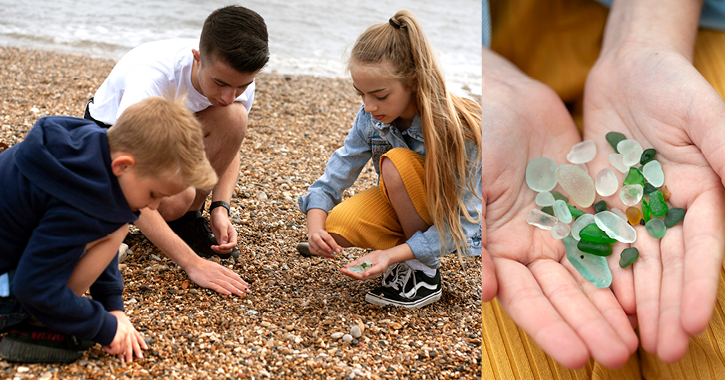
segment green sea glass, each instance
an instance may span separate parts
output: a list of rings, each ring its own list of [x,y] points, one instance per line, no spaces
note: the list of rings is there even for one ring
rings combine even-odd
[[[567,197],[563,195],[559,192],[554,190],[555,191],[550,191],[550,193],[554,198],[556,200],[562,200],[567,203],[569,203],[569,201]]]
[[[647,222],[645,226],[648,233],[653,237],[657,239],[661,238],[665,235],[666,227],[664,223],[661,219],[654,218]]]
[[[617,240],[610,237],[594,223],[591,223],[583,228],[581,231],[579,231],[580,240],[586,240],[591,242],[604,243],[613,243],[617,241]]]
[[[595,203],[594,206],[595,213],[602,212],[600,211],[605,211],[609,208],[604,200],[600,200],[600,201]]]
[[[612,248],[610,243],[594,242],[582,239],[578,242],[577,247],[580,251],[593,254],[599,256],[609,256],[612,252]],[[580,237],[583,235],[580,231]]]
[[[644,150],[641,156],[640,161],[640,165],[644,165],[654,159],[654,158],[656,154],[657,153],[655,149],[651,148]]]
[[[666,212],[664,219],[664,223],[667,228],[670,228],[674,226],[684,219],[685,213],[684,209],[680,208],[671,208]]]
[[[553,206],[546,206],[541,209],[541,211],[549,215],[554,216]]]
[[[644,184],[643,195],[648,195],[657,190],[658,189],[648,182]]]
[[[651,216],[651,211],[648,203],[645,198],[642,198],[642,217],[645,224],[650,220]]]
[[[630,247],[623,250],[620,256],[619,264],[621,268],[625,268],[632,264],[632,263],[638,259],[639,255],[638,249],[634,247]]]
[[[668,207],[664,200],[664,196],[660,190],[657,190],[649,195],[649,207],[652,215],[658,217],[666,216],[664,215],[668,212]]]
[[[625,140],[626,140],[626,136],[620,133],[616,132],[610,132],[605,135],[606,139],[613,148],[616,153],[621,153],[617,150],[617,146],[620,141]]]
[[[638,184],[644,187],[645,183],[645,179],[642,173],[637,168],[631,167],[623,183],[624,186]]]
[[[605,288],[610,286],[612,281],[612,276],[611,271],[608,265],[606,257],[598,256],[580,251],[577,247],[577,241],[570,235],[563,239],[566,247],[567,258],[572,265],[580,274],[583,278],[591,283],[598,288]]]
[[[367,260],[356,266],[346,268],[349,270],[356,273],[363,273],[369,268],[372,266],[372,262],[371,262]]]
[[[575,219],[579,217],[580,216],[585,214],[585,212],[579,209],[575,206],[571,205],[567,203],[568,208],[571,214],[573,219]]]

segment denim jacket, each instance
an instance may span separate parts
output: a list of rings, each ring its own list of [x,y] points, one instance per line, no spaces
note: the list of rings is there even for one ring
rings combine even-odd
[[[326,166],[325,173],[309,187],[308,193],[298,199],[300,210],[306,214],[309,209],[317,208],[329,213],[333,207],[341,202],[343,192],[353,184],[368,161],[372,158],[379,184],[380,172],[379,164],[381,156],[391,149],[400,147],[410,149],[422,156],[426,154],[420,117],[416,115],[410,127],[401,133],[393,124],[384,124],[377,120],[370,114],[365,112],[362,105],[355,120],[353,127],[344,141],[344,145],[333,153]],[[436,226],[432,226],[425,232],[418,231],[406,242],[417,259],[429,267],[437,268],[441,266],[438,258],[443,243],[440,238]],[[470,255],[481,255],[482,223],[471,223],[462,215],[461,222],[470,250]],[[476,167],[471,169],[476,171],[473,181],[478,196],[480,197],[482,188],[481,169],[481,158],[476,156],[475,144],[470,143],[466,150]],[[481,215],[482,201],[464,187],[463,199],[470,215],[475,219]],[[443,254],[455,253],[455,245],[451,236],[448,232]]]

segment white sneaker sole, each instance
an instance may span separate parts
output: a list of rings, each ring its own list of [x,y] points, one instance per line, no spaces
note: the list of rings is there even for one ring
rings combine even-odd
[[[372,293],[368,292],[365,297],[365,301],[371,304],[385,306],[390,305],[409,308],[420,308],[424,306],[428,305],[437,301],[441,298],[442,292],[442,288],[437,291],[430,294],[428,297],[420,299],[414,302],[400,302],[383,298]]]

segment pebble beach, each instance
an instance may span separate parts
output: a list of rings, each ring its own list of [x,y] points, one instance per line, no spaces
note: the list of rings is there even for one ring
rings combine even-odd
[[[343,265],[364,253],[362,249],[347,249],[335,259],[305,258],[296,253],[295,244],[306,240],[306,219],[297,206],[297,198],[323,173],[328,157],[342,144],[361,104],[349,80],[268,74],[257,75],[255,102],[251,111],[248,132],[241,149],[241,169],[232,202],[232,219],[238,233],[240,258],[218,261],[241,275],[251,286],[251,293],[243,297],[224,296],[190,283],[188,275],[133,228],[127,239],[129,249],[121,267],[125,283],[124,301],[128,316],[150,345],[143,358],[126,364],[104,353],[98,344],[73,364],[18,364],[0,360],[0,378],[15,379],[464,379],[481,379],[481,257],[459,259],[453,255],[442,258],[443,295],[440,301],[419,310],[368,305],[364,300],[365,293],[379,284],[379,278],[363,281],[353,280],[338,271]],[[85,104],[114,66],[115,61],[0,46],[0,146],[18,144],[39,117],[50,115],[82,116]],[[369,163],[358,180],[346,193],[347,197],[376,184],[377,176]]]

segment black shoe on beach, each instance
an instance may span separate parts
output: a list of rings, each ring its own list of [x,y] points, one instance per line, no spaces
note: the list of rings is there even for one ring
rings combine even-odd
[[[26,321],[8,330],[8,334],[0,341],[0,357],[8,361],[30,363],[69,363],[78,360],[86,350],[93,346],[95,342],[79,340],[73,336],[51,331],[47,327],[35,325]]]
[[[442,291],[440,271],[436,269],[436,273],[434,277],[429,277],[421,271],[414,270],[402,261],[387,268],[383,275],[382,286],[376,288],[366,294],[365,299],[368,303],[379,305],[387,305],[400,306],[408,308],[419,308],[437,301],[441,298]]]
[[[169,227],[180,237],[184,240],[197,255],[207,258],[217,256],[222,259],[227,259],[232,256],[232,253],[223,254],[215,252],[211,248],[212,245],[219,245],[211,230],[208,220],[201,216],[201,212],[197,211],[186,212],[184,216],[176,220],[168,222]]]

